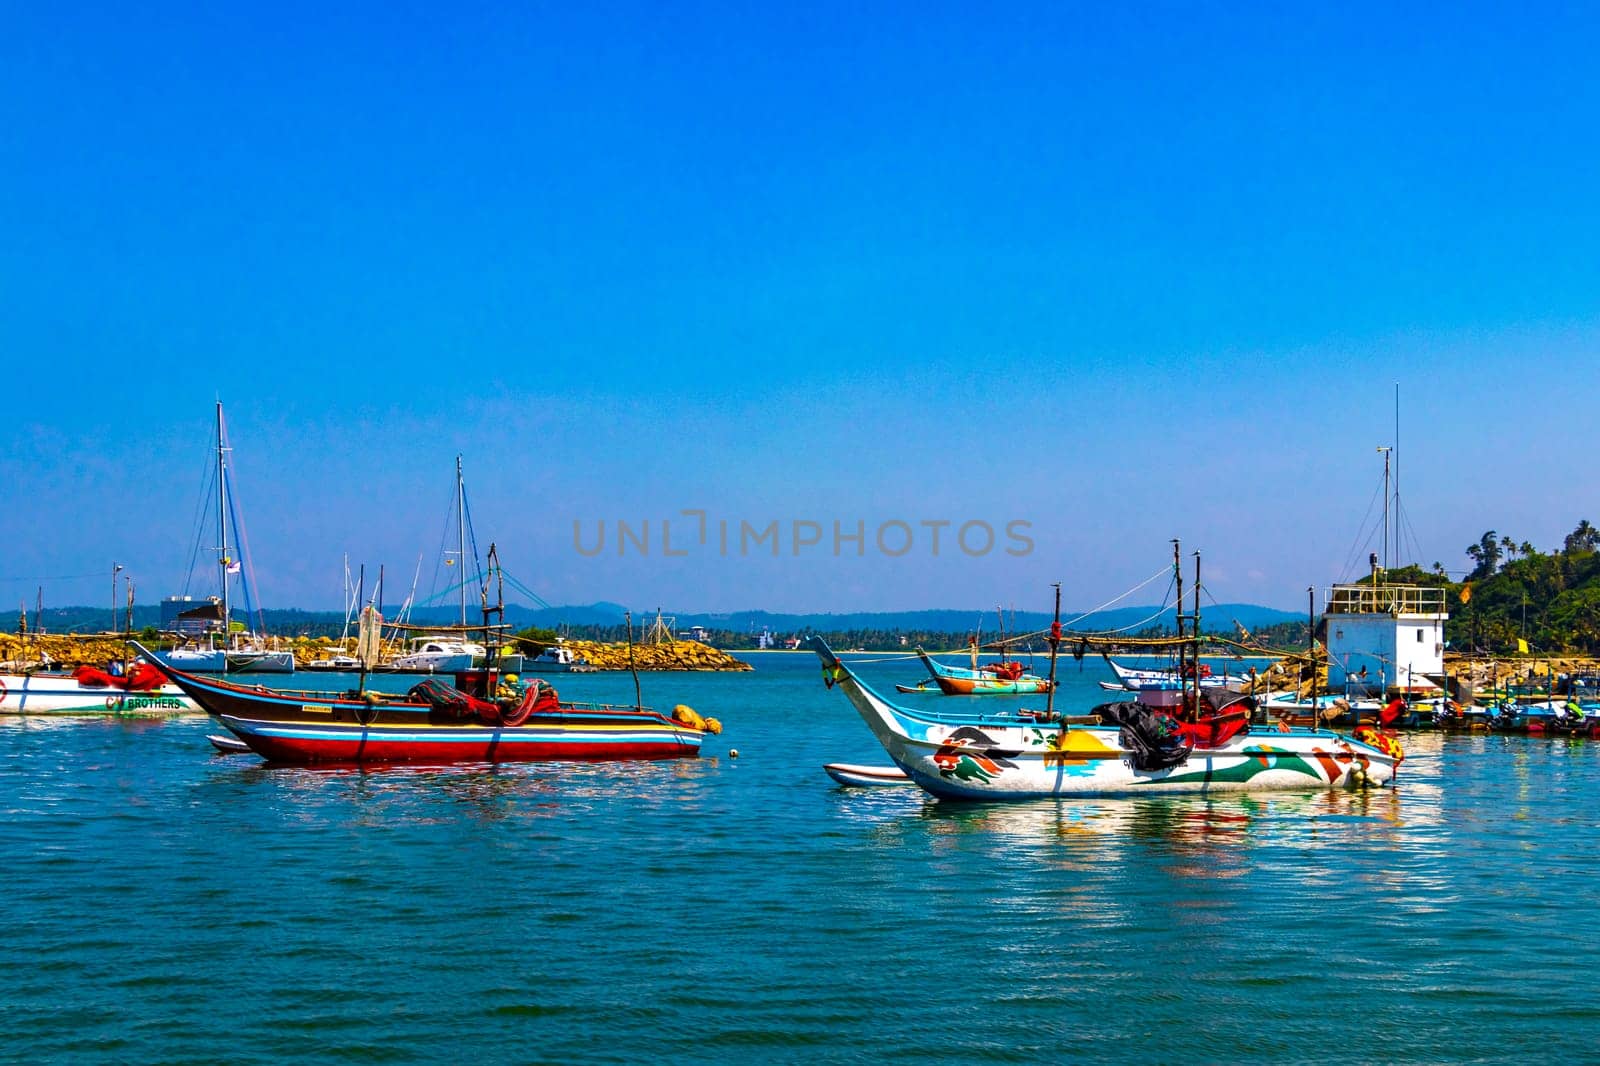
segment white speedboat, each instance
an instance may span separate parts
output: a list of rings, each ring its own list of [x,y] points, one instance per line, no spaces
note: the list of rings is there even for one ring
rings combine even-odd
[[[579,657],[575,656],[571,648],[566,645],[563,639],[558,638],[557,644],[546,647],[538,656],[522,656],[520,668],[523,673],[551,673],[592,672],[595,668]]]
[[[409,652],[392,660],[388,665],[392,670],[443,673],[460,672],[470,670],[483,661],[487,653],[484,645],[444,636],[436,635],[414,638]]]

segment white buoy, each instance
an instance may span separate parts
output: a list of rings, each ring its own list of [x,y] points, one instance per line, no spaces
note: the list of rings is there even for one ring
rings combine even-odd
[[[739,753],[737,749],[730,748],[728,754],[731,759],[735,759],[739,757]]]

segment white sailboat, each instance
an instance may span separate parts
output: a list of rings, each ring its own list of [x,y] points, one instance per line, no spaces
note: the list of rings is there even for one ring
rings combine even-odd
[[[245,578],[243,565],[230,544],[229,516],[233,506],[227,454],[229,450],[222,405],[219,400],[216,409],[217,450],[216,465],[219,543],[217,549],[220,578],[220,597],[216,599],[216,629],[206,634],[205,642],[156,654],[161,662],[189,672],[230,672],[291,673],[295,666],[292,652],[269,648],[262,637],[248,632],[234,633],[231,615],[231,580],[234,575]]]

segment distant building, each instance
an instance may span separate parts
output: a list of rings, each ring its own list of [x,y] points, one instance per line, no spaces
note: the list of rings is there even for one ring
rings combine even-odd
[[[160,630],[186,637],[198,638],[211,633],[220,633],[224,631],[220,601],[215,598],[196,600],[187,596],[171,596],[162,600],[160,606]]]
[[[1326,626],[1325,643],[1328,653],[1328,684],[1333,690],[1345,689],[1379,693],[1389,690],[1416,692],[1432,690],[1443,675],[1444,625],[1448,617],[1445,590],[1441,588],[1373,583],[1334,586],[1329,592],[1324,617]]]
[[[702,643],[708,643],[710,636],[710,632],[705,626],[695,625],[680,633],[680,637]]]

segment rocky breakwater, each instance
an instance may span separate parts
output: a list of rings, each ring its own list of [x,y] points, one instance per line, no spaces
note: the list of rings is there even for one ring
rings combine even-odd
[[[721,650],[693,641],[674,641],[655,644],[635,644],[632,650],[632,664],[639,671],[747,671],[753,669],[751,665]],[[624,643],[606,643],[570,639],[567,644],[576,658],[600,670],[628,670],[630,665],[628,644]]]
[[[70,667],[82,664],[102,666],[113,661],[123,660],[131,654],[131,650],[121,636],[29,634],[20,637],[14,634],[0,634],[0,663],[21,666],[36,666],[41,663]]]

